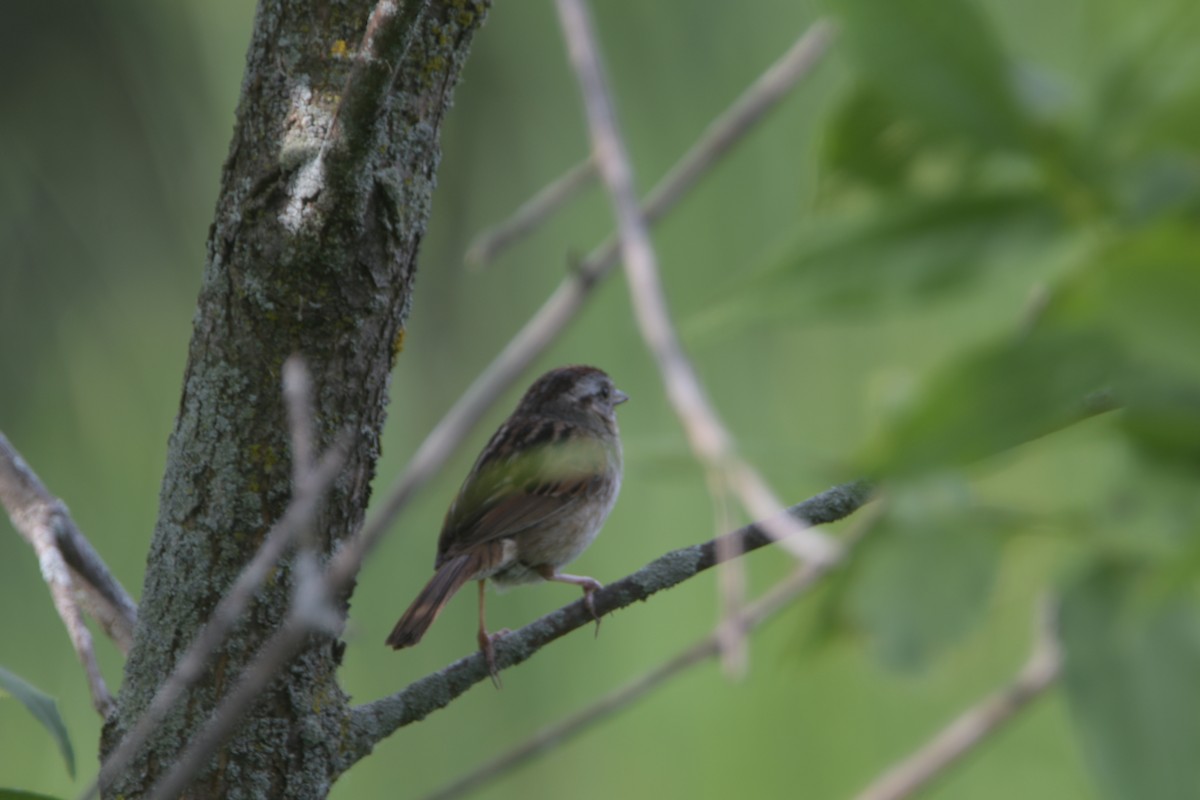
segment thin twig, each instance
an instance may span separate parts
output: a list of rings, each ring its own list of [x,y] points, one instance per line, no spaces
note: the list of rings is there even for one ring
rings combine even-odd
[[[96,659],[92,637],[84,621],[77,592],[89,609],[122,650],[127,652],[136,622],[136,606],[73,522],[65,505],[53,496],[4,435],[0,433],[0,498],[15,529],[33,548],[55,607],[66,628],[74,650],[85,672],[94,709],[105,719],[115,708]]]
[[[114,710],[113,699],[107,688],[95,657],[92,640],[74,596],[74,583],[60,551],[57,546],[51,515],[35,513],[31,516],[26,517],[21,524],[37,555],[42,575],[48,587],[56,609],[66,628],[75,652],[85,671],[94,708],[104,719]],[[14,516],[14,525],[18,524]]]
[[[565,205],[585,188],[595,176],[594,161],[589,157],[574,166],[545,187],[523,204],[506,220],[478,234],[467,249],[464,259],[468,266],[482,268],[491,262],[505,249],[524,238],[560,208]]]
[[[293,612],[259,652],[162,780],[149,792],[149,800],[167,800],[178,795],[234,730],[242,715],[252,708],[266,686],[301,649],[311,629]],[[413,683],[399,693],[352,710],[349,729],[355,733],[344,743],[345,769],[365,755],[379,740],[445,705],[491,674],[482,653],[476,653]],[[595,613],[601,616],[637,602],[688,579],[718,563],[718,545],[716,540],[670,552],[633,574],[608,585],[592,595]],[[595,620],[591,610],[579,599],[502,638],[496,646],[496,664],[501,670],[521,663],[549,643]],[[835,487],[790,509],[788,513],[810,524],[822,524],[844,518],[866,503],[872,489],[861,481]],[[742,540],[741,552],[749,552],[776,541],[755,523],[728,534]],[[325,576],[328,592],[335,595],[341,588],[336,556]]]
[[[585,257],[525,325],[466,390],[423,441],[404,472],[395,481],[371,520],[352,546],[359,560],[391,525],[411,497],[439,469],[489,409],[575,317],[595,287],[619,261],[618,239],[611,237]],[[701,137],[647,196],[642,212],[651,224],[669,212],[706,172],[753,128],[820,61],[833,37],[833,26],[825,21],[817,21],[707,128]]]
[[[619,129],[585,0],[557,0],[557,6],[571,61],[581,85],[594,158],[611,199],[619,231],[621,247],[635,315],[644,339],[656,360],[669,399],[684,428],[696,458],[727,481],[750,515],[765,520],[788,520],[779,514],[784,508],[755,469],[736,454],[733,439],[721,421],[678,338],[668,310],[657,259],[636,195],[631,163]],[[793,524],[779,527],[779,539],[786,537],[805,559],[819,561],[836,557],[837,545],[824,535]]]
[[[0,432],[0,504],[4,505],[17,532],[35,546],[31,525],[42,525],[51,533],[54,546],[64,560],[74,587],[81,592],[86,608],[125,654],[132,645],[133,633],[137,620],[137,607],[132,599],[73,521],[65,505],[53,496],[8,440]]]
[[[292,447],[292,477],[294,486],[300,486],[310,479],[313,468],[315,431],[311,376],[301,356],[295,353],[285,361],[281,368],[282,390],[285,404]]]
[[[438,470],[495,401],[572,320],[597,282],[618,262],[617,240],[610,239],[586,257],[533,317],[459,399],[422,443],[404,472],[394,483],[381,505],[356,536],[336,552],[325,573],[326,592],[334,594],[343,589],[357,573],[364,559],[415,493]],[[770,110],[794,84],[807,74],[826,50],[833,29],[827,23],[817,23],[771,67],[714,123],[646,199],[646,219],[656,220],[674,206],[696,181]],[[171,787],[186,785],[186,780],[226,738],[244,708],[298,650],[307,634],[305,627],[286,623],[262,648],[233,691],[225,698],[187,750],[188,763],[178,762],[154,795],[168,798]],[[460,694],[488,673],[485,667],[469,658],[461,661],[484,670],[476,676],[472,668],[465,671],[470,677],[455,693]],[[354,762],[368,751],[360,750],[350,757]],[[859,498],[847,514],[863,502]]]
[[[485,657],[477,652],[415,682],[391,696],[352,709],[352,727],[359,741],[346,743],[349,764],[368,754],[373,746],[399,728],[419,720],[450,703],[475,684],[490,677]],[[669,589],[718,564],[722,553],[730,551],[718,541],[723,538],[737,538],[742,545],[735,550],[745,554],[776,542],[757,522],[709,541],[666,553],[632,574],[611,583],[592,595],[596,611],[600,616],[645,600],[661,590]],[[582,600],[567,605],[501,638],[496,644],[496,663],[501,670],[523,662],[547,644],[576,629],[591,624],[594,618]],[[826,524],[845,518],[869,502],[872,487],[862,481],[839,485],[788,509],[788,513],[810,525]]]
[[[656,253],[637,199],[632,165],[617,121],[614,105],[606,82],[598,46],[585,0],[557,0],[556,5],[571,62],[581,87],[594,159],[602,180],[608,190],[618,228],[622,254],[634,312],[642,336],[655,359],[670,402],[683,427],[694,455],[717,481],[730,487],[750,516],[765,520],[769,530],[800,558],[815,564],[838,558],[838,544],[833,540],[779,514],[784,508],[757,470],[737,453],[734,439],[722,422],[681,343],[669,313]],[[720,628],[724,661],[732,672],[738,669],[739,657],[745,654],[740,627],[722,624]],[[720,587],[731,592],[722,604],[735,610],[742,604],[736,567],[730,569]]]
[[[696,642],[658,666],[605,696],[579,712],[539,732],[524,743],[427,796],[426,800],[445,800],[463,795],[489,782],[548,750],[563,744],[592,725],[626,707],[683,671],[717,654],[720,649],[718,633],[714,632]],[[803,565],[798,570],[753,604],[746,606],[735,621],[749,632],[784,607],[793,599],[813,586],[825,573],[830,565],[822,567]]]
[[[857,800],[898,800],[912,795],[940,776],[989,737],[997,732],[1011,719],[1056,682],[1061,670],[1062,656],[1055,628],[1055,609],[1053,603],[1045,602],[1039,607],[1032,652],[1014,680],[967,710],[914,753],[889,769],[857,796]]]
[[[302,362],[294,355],[283,367],[283,386],[293,447],[293,495],[283,514],[272,527],[259,550],[238,576],[169,675],[159,687],[149,705],[104,762],[95,782],[81,795],[81,800],[95,796],[99,786],[107,784],[124,770],[178,700],[202,676],[210,661],[237,622],[265,579],[287,550],[312,527],[322,499],[340,472],[345,459],[345,446],[341,444],[329,448],[315,465],[311,464],[314,441],[311,398],[311,379]]]
[[[148,794],[148,800],[171,800],[180,796],[187,786],[231,734],[243,715],[252,709],[266,687],[278,674],[280,669],[296,655],[309,635],[311,629],[292,613],[259,650],[233,687],[164,775]]]
[[[549,750],[564,744],[593,725],[630,705],[685,670],[721,652],[721,632],[717,630],[702,638],[653,669],[611,692],[580,711],[542,730],[526,741],[427,796],[424,800],[450,800],[464,795],[490,782]],[[796,598],[815,586],[836,563],[805,564],[752,603],[727,618],[726,622],[737,626],[750,633],[788,606]],[[863,536],[876,515],[860,519],[854,530],[846,536],[841,555],[843,560]]]
[[[731,539],[719,539],[721,550],[718,555],[722,563],[718,566],[717,581],[719,603],[718,614],[718,625],[714,633],[719,649],[722,668],[729,678],[739,680],[744,677],[749,667],[749,655],[745,637],[746,630],[735,621],[741,617],[746,599],[746,572],[744,563],[738,556],[739,540]],[[714,515],[718,532],[733,528],[733,517],[729,507],[728,488],[717,473],[710,470],[708,474],[710,495],[713,499]]]
[[[339,471],[342,460],[340,447],[332,449],[337,464],[332,466],[334,472],[327,478],[319,474],[313,462],[315,433],[311,376],[300,355],[296,354],[285,361],[282,371],[284,401],[287,407],[292,446],[293,487],[295,495],[306,495],[318,500]],[[293,564],[293,610],[316,628],[324,628],[334,635],[339,635],[345,619],[324,591],[320,561],[321,538],[314,521],[317,508],[315,502],[308,524],[302,524],[296,537],[299,547]]]

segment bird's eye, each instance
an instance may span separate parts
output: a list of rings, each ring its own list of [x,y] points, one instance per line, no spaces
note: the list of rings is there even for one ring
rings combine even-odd
[[[599,394],[600,398],[606,401],[611,398],[611,389],[607,385],[600,387]]]

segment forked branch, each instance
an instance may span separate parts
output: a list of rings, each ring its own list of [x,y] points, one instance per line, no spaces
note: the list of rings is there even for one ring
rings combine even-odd
[[[0,502],[5,508],[15,529],[33,547],[56,609],[66,627],[75,652],[85,670],[94,707],[105,718],[113,708],[113,702],[96,661],[91,635],[83,620],[81,605],[88,610],[124,653],[130,647],[137,615],[135,604],[73,521],[64,503],[53,496],[4,435],[0,433]]]

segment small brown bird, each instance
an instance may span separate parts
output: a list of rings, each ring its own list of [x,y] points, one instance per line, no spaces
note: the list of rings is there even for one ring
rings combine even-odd
[[[502,634],[488,635],[484,613],[486,579],[502,586],[545,580],[574,584],[583,588],[585,601],[595,616],[591,595],[603,585],[592,578],[557,571],[583,552],[596,536],[614,504],[621,484],[622,456],[615,407],[628,399],[602,370],[588,366],[568,366],[549,371],[536,380],[481,453],[448,510],[438,542],[435,573],[397,623],[385,643],[396,649],[416,645],[453,595],[469,580],[479,584],[479,643],[494,681],[499,683],[492,642]]]

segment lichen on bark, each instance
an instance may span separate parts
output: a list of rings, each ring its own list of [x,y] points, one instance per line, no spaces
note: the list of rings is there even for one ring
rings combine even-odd
[[[487,0],[407,2],[388,18],[383,3],[264,0],[258,7],[230,152],[222,176],[176,424],[170,439],[157,523],[148,557],[138,626],[116,712],[105,727],[102,754],[134,723],[220,597],[255,551],[290,498],[291,459],[280,387],[280,366],[290,354],[301,353],[313,376],[320,448],[350,431],[352,440],[346,464],[316,523],[326,554],[362,524],[386,413],[391,368],[410,304],[419,243],[425,229],[438,159],[438,133],[473,35],[487,13]],[[197,797],[323,797],[344,765],[342,741],[349,709],[335,678],[339,649],[328,637],[315,636],[246,716],[237,734],[188,793]],[[266,585],[198,684],[168,718],[132,768],[103,790],[106,796],[138,797],[152,786],[286,613],[293,584],[287,561]],[[347,50],[344,43],[362,41],[369,22],[385,22],[370,54]]]

